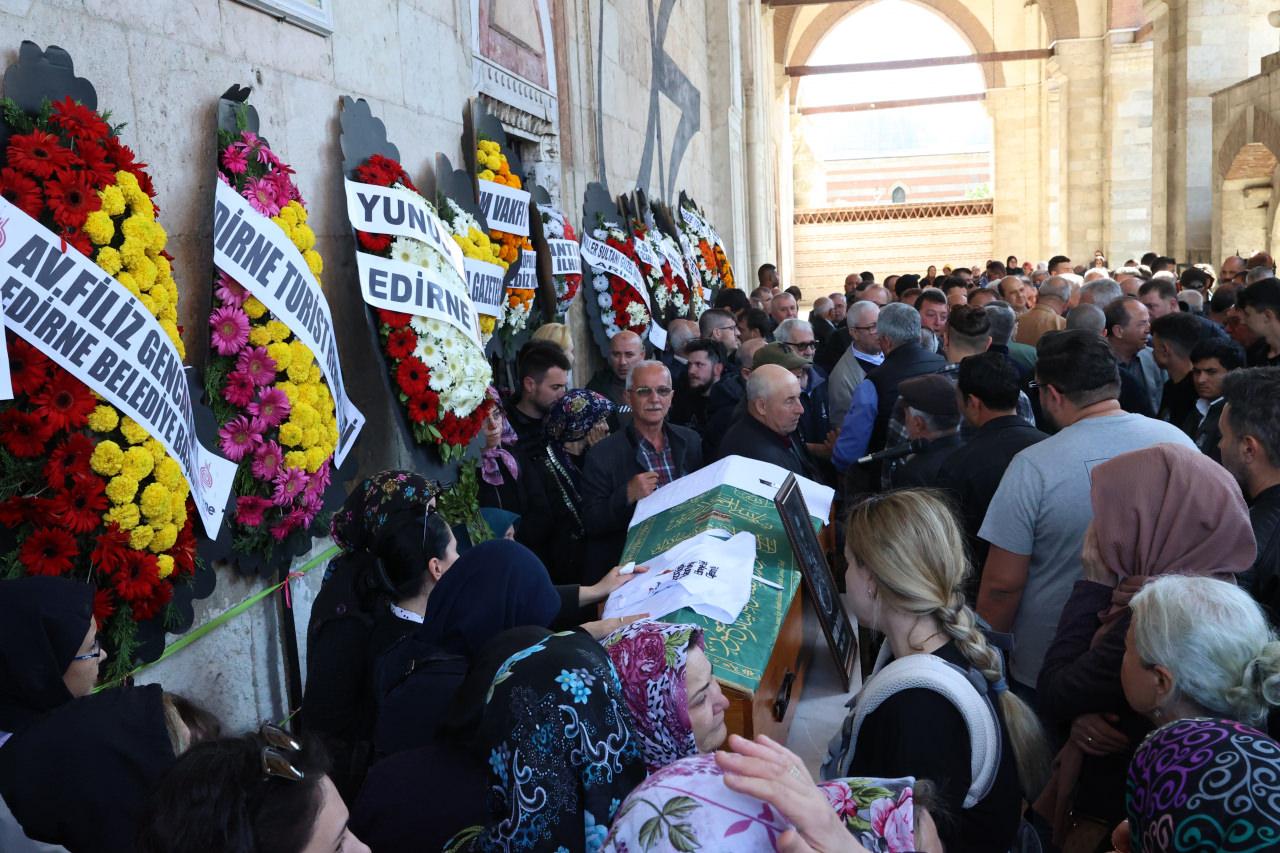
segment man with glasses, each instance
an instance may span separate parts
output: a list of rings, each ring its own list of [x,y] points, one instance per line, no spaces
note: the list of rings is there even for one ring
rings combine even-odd
[[[736,373],[734,356],[741,343],[740,332],[736,317],[730,311],[722,309],[711,309],[704,312],[699,319],[700,337],[716,341],[725,350],[725,374]]]
[[[591,448],[586,457],[582,479],[583,519],[587,534],[584,573],[584,583],[593,583],[600,579],[620,560],[627,530],[636,503],[658,488],[702,467],[702,444],[699,435],[692,429],[669,423],[667,417],[672,402],[673,386],[669,371],[660,361],[644,360],[633,366],[626,380],[626,403],[632,407],[632,422]]]
[[[776,343],[783,351],[799,357],[804,363],[798,375],[801,387],[801,400],[805,409],[799,427],[800,437],[812,453],[820,458],[829,457],[830,452],[827,444],[830,425],[828,390],[824,372],[814,367],[812,362],[817,350],[817,344],[811,323],[798,319],[789,319],[780,323],[775,333]]]
[[[882,364],[884,358],[877,336],[877,327],[880,308],[873,302],[862,300],[854,304],[848,311],[846,322],[851,344],[831,370],[828,382],[828,396],[831,423],[841,424],[851,404],[854,389],[866,378],[866,374]]]

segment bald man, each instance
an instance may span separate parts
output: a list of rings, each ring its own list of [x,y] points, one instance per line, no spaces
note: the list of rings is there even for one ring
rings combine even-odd
[[[587,388],[603,395],[616,405],[625,404],[626,379],[631,369],[645,358],[645,349],[641,338],[634,332],[623,330],[614,335],[610,342],[607,365],[594,375]]]
[[[746,383],[746,408],[744,413],[729,429],[720,443],[720,457],[736,455],[777,465],[798,475],[817,480],[820,475],[811,457],[796,435],[796,430],[803,412],[800,383],[792,371],[778,364],[763,364],[751,371]]]
[[[998,283],[998,289],[1001,299],[1006,302],[1019,315],[1023,314],[1029,309],[1023,288],[1023,280],[1016,276],[1007,276]]]

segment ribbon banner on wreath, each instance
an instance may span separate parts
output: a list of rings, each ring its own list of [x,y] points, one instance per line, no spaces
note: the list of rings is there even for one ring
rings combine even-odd
[[[0,220],[6,223],[0,247],[0,300],[4,304],[5,326],[134,421],[176,461],[192,493],[207,534],[216,538],[237,466],[203,447],[196,438],[193,407],[180,353],[164,329],[139,298],[111,275],[6,199],[0,198]]]
[[[331,313],[326,298],[302,253],[286,233],[226,183],[217,181],[213,225],[215,265],[254,295],[313,355],[332,395],[337,432],[337,442],[333,452],[334,465],[340,468],[364,425],[365,418],[350,400],[345,387]]]

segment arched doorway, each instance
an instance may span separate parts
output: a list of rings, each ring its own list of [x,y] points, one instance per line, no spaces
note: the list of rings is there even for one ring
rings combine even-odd
[[[1268,251],[1277,244],[1273,230],[1276,218],[1273,203],[1275,194],[1273,189],[1278,163],[1276,156],[1267,146],[1259,142],[1252,142],[1242,146],[1229,165],[1222,181],[1221,198],[1221,232],[1222,246],[1226,251],[1247,257],[1254,252]]]

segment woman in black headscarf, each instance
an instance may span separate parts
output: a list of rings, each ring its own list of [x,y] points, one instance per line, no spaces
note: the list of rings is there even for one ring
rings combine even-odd
[[[143,805],[149,790],[191,742],[192,731],[158,685],[107,690],[63,705],[16,734],[0,752],[0,794],[30,837],[63,846],[74,853],[127,853],[133,849]]]
[[[13,733],[21,730],[42,714],[90,692],[97,682],[99,667],[105,655],[101,652],[92,611],[94,588],[87,584],[60,577],[28,577],[0,582],[0,746]]]
[[[332,535],[344,552],[333,560],[312,611],[308,632],[308,674],[303,711],[304,723],[322,738],[333,760],[332,779],[345,796],[354,796],[371,759],[371,742],[375,712],[372,682],[373,663],[382,652],[420,625],[432,590],[457,557],[457,544],[449,527],[433,509],[439,486],[417,475],[402,471],[385,471],[366,479],[332,520]]]
[[[497,671],[485,700],[475,746],[488,763],[488,817],[484,824],[462,831],[445,850],[502,850],[515,851],[598,850],[620,803],[645,777],[644,763],[625,705],[619,680],[606,651],[582,631],[572,631],[554,635],[509,657]]]

